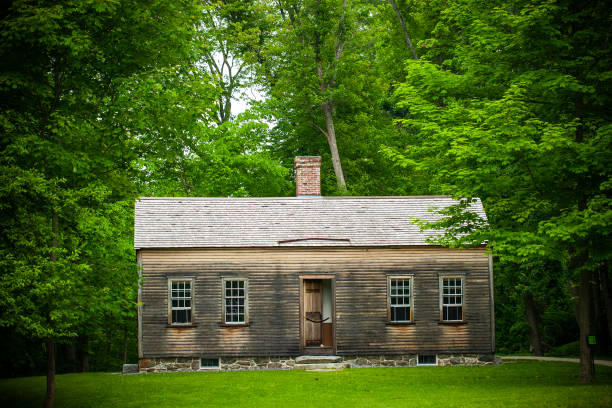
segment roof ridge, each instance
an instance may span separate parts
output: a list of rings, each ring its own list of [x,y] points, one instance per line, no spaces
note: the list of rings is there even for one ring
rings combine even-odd
[[[417,196],[323,196],[301,197],[188,197],[140,197],[135,200],[192,200],[196,201],[201,200],[295,200],[299,201],[312,200],[329,199],[333,200],[338,199],[424,199],[447,198],[453,198],[449,195],[419,195]]]

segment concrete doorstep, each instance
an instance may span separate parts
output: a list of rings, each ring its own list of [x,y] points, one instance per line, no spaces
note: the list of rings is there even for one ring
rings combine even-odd
[[[296,364],[313,364],[332,363],[336,363],[341,362],[342,358],[337,356],[320,356],[312,355],[314,356],[305,355],[303,356],[299,356],[295,358]]]
[[[139,368],[138,364],[124,364],[123,367],[122,373],[123,375],[132,374],[138,374],[139,372]]]

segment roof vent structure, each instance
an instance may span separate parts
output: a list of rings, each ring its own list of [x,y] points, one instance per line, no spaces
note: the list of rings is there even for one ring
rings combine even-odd
[[[321,196],[320,175],[320,168],[322,160],[320,156],[299,156],[295,158],[294,163],[296,174],[296,193],[297,197],[316,197]]]

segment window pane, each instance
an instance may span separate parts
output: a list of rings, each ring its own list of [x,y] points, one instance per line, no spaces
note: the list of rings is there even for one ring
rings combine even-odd
[[[410,306],[411,302],[410,295],[410,287],[411,279],[391,279],[389,287],[390,309],[390,320],[397,322],[410,322]]]
[[[436,356],[434,355],[418,355],[418,358],[417,363],[420,365],[434,365],[436,362]]]
[[[460,306],[445,306],[443,310],[443,318],[444,320],[453,321],[461,321],[462,319],[462,307]]]
[[[462,288],[462,278],[444,278],[443,281],[442,295],[443,313],[442,320],[455,321],[463,321],[462,310],[463,299]]]
[[[236,323],[245,322],[246,284],[245,280],[225,280],[225,287],[226,289],[224,293],[226,309],[225,312],[225,323]]]
[[[219,368],[219,359],[217,358],[205,359],[207,358],[202,358],[200,363],[200,367],[203,368]]]
[[[185,324],[190,322],[190,310],[174,310],[172,311],[173,319],[173,323]]]
[[[171,289],[170,291],[171,323],[182,324],[187,324],[191,322],[191,299],[192,295],[191,290],[191,281],[185,280],[173,280],[170,285]]]

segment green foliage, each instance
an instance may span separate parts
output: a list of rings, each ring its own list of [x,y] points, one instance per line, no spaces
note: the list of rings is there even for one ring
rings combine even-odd
[[[55,2],[20,1],[11,3],[0,22],[0,124],[2,137],[0,149],[0,326],[14,330],[17,336],[38,340],[50,338],[73,344],[77,338],[102,337],[103,322],[110,320],[121,326],[129,326],[135,317],[137,275],[132,246],[133,202],[137,192],[133,182],[137,170],[134,163],[143,146],[139,136],[140,124],[157,120],[154,116],[143,117],[137,105],[127,103],[129,92],[143,94],[161,83],[146,80],[183,61],[188,62],[193,54],[192,40],[198,15],[197,2],[131,1],[65,1]],[[164,100],[150,97],[149,104],[164,104]]]
[[[294,156],[300,155],[319,155],[323,157],[322,172],[322,191],[324,195],[399,195],[428,193],[428,183],[422,178],[393,166],[389,166],[384,155],[378,151],[383,143],[403,144],[393,122],[393,113],[389,111],[389,93],[394,81],[400,78],[403,51],[389,51],[390,28],[397,23],[385,20],[386,16],[394,16],[389,4],[360,1],[348,2],[345,10],[340,2],[285,1],[269,5],[269,14],[274,24],[258,50],[257,75],[268,98],[258,107],[274,126],[271,132],[272,147],[285,166],[291,169]],[[348,192],[338,189],[332,166],[326,133],[326,123],[321,107],[327,101],[333,105],[333,119],[339,152],[347,183]],[[343,45],[340,50],[336,46],[340,40]]]
[[[546,347],[553,347],[577,337],[576,328],[572,321],[567,283],[575,281],[577,271],[585,268],[593,270],[612,258],[612,199],[611,194],[612,142],[609,109],[612,84],[607,73],[612,60],[612,54],[606,45],[609,14],[603,3],[575,4],[571,2],[501,1],[490,3],[461,0],[442,3],[433,0],[424,20],[433,17],[438,20],[426,39],[419,43],[420,60],[405,62],[406,80],[396,88],[397,105],[404,115],[396,121],[402,127],[404,146],[385,144],[383,151],[393,163],[410,171],[426,175],[433,191],[465,199],[461,204],[440,212],[443,217],[436,223],[420,223],[421,228],[449,228],[447,233],[431,240],[444,245],[463,246],[486,242],[493,250],[497,260],[497,322],[498,342],[502,350],[527,349],[529,328],[525,322],[525,312],[522,298],[526,292],[533,294],[541,319],[541,337]],[[465,211],[472,197],[481,197],[488,217],[487,224]]]
[[[575,357],[579,356],[580,352],[580,345],[578,341],[574,341],[555,348],[548,353],[552,356],[567,357]]]
[[[442,61],[407,61],[407,80],[397,88],[398,105],[406,110],[406,116],[398,121],[406,129],[405,138],[411,145],[402,151],[391,147],[386,150],[390,157],[404,166],[428,173],[440,193],[482,198],[492,229],[488,234],[497,254],[506,260],[518,263],[534,256],[567,261],[569,247],[588,249],[593,264],[609,257],[612,211],[610,197],[611,140],[609,118],[604,107],[610,100],[609,82],[599,74],[606,72],[611,56],[604,44],[606,13],[595,4],[576,11],[567,4],[556,5],[536,2],[501,2],[495,7],[469,2],[453,2],[440,13],[440,21],[431,41],[422,43],[431,58],[437,52],[450,55]],[[455,44],[449,51],[444,43],[437,42],[439,31],[456,33]],[[587,70],[581,68],[586,60],[594,62]]]

